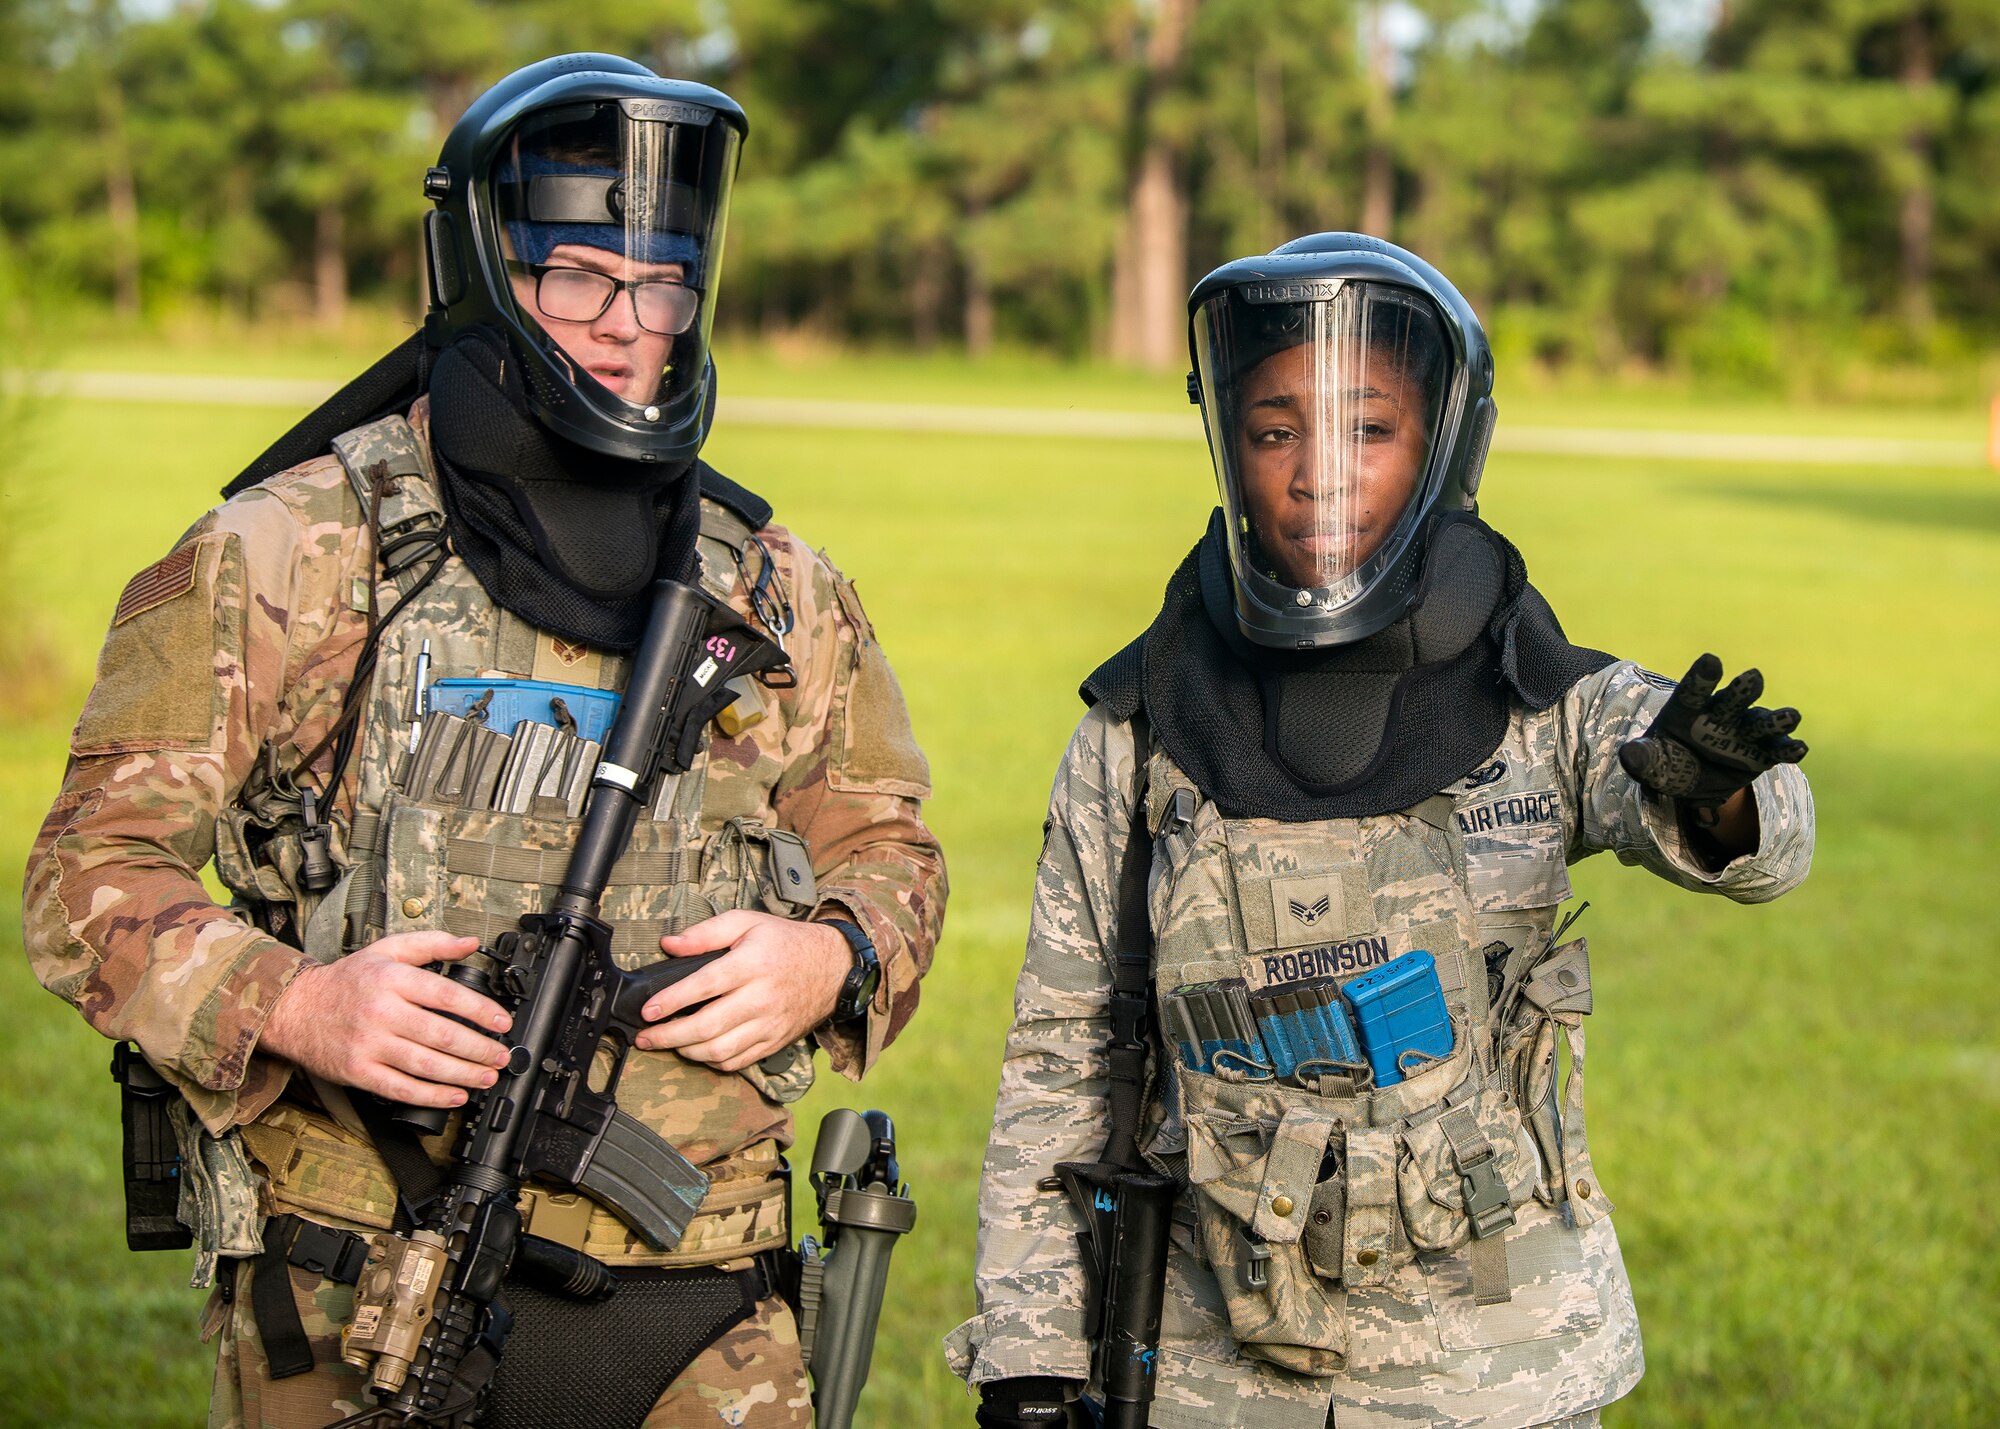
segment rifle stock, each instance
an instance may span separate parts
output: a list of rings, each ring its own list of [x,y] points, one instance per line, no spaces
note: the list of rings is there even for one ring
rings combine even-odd
[[[1103,1399],[1103,1429],[1144,1429],[1156,1387],[1157,1351],[1163,1311],[1169,1231],[1178,1184],[1171,1178],[1108,1163],[1059,1163],[1055,1169],[1084,1224],[1078,1235],[1088,1281],[1085,1317],[1093,1347],[1092,1376]]]

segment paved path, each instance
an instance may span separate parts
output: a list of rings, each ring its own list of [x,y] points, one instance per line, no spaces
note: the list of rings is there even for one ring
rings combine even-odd
[[[1976,467],[1986,464],[1986,452],[1979,442],[1930,439],[1890,439],[1509,424],[1503,418],[1494,445],[1502,452],[1752,463],[1926,467]],[[1202,435],[1197,415],[1066,408],[1027,408],[770,398],[733,396],[724,391],[717,419],[735,425],[1119,440],[1194,440]],[[323,380],[97,372],[0,374],[8,384],[23,379],[32,390],[84,400],[310,408],[335,389]]]

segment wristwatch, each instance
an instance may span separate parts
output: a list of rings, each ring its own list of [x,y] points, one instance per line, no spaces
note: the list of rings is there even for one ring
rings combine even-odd
[[[880,969],[877,951],[866,933],[855,922],[838,918],[820,920],[839,933],[847,942],[853,954],[854,964],[842,984],[831,1022],[847,1022],[863,1018],[867,1013],[880,980]]]

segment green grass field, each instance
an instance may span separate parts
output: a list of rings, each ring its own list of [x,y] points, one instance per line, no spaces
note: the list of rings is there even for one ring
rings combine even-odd
[[[1822,830],[1813,878],[1787,901],[1751,910],[1687,895],[1602,859],[1575,871],[1602,989],[1590,1031],[1594,1149],[1619,1222],[1647,1333],[1650,1374],[1608,1418],[1613,1425],[1930,1426],[1991,1424],[2000,1395],[2000,1029],[2000,944],[1990,911],[2000,773],[2000,476],[1974,472],[1499,458],[1486,480],[1487,515],[1518,542],[1572,636],[1676,673],[1701,649],[1765,668],[1775,697],[1803,709]],[[738,429],[716,433],[708,453],[855,576],[904,683],[937,779],[933,817],[953,873],[946,934],[917,1019],[865,1089],[822,1085],[804,1123],[835,1103],[882,1106],[897,1118],[922,1216],[898,1258],[863,1424],[967,1424],[971,1413],[936,1344],[969,1311],[976,1182],[1050,774],[1078,713],[1077,680],[1144,625],[1213,498],[1204,455],[1196,445]],[[0,1424],[135,1426],[198,1423],[209,1376],[184,1254],[129,1255],[121,1242],[116,1107],[103,1042],[26,973],[11,904],[0,925],[0,992],[17,1010],[0,1054]],[[17,870],[61,772],[65,734],[122,581],[167,548],[219,485],[289,420],[274,410],[56,404],[42,410],[27,456],[0,478],[14,564],[16,633],[48,642],[53,693],[0,725],[0,863]],[[1171,406],[1177,384],[1020,362],[786,361],[748,358],[735,392],[1040,405]],[[1716,416],[1720,429],[1972,437],[1980,414],[1809,413],[1738,407]],[[1521,421],[1639,422],[1645,405],[1509,400],[1501,408]],[[1700,405],[1677,400],[1656,424],[1700,426]],[[259,359],[232,370],[319,374]]]

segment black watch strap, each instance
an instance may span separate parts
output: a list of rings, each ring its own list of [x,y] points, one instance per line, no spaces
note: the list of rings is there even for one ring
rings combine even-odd
[[[858,924],[848,919],[831,917],[819,921],[837,931],[848,943],[854,958],[854,964],[843,982],[831,1020],[835,1022],[855,1021],[866,1015],[880,981],[879,957],[871,940]]]

